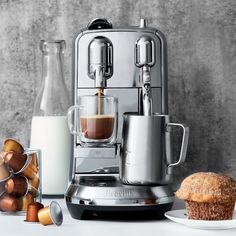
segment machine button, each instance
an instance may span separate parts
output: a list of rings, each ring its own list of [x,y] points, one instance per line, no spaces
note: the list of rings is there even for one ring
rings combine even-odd
[[[140,21],[140,26],[138,27],[143,28],[147,27],[147,23],[146,19],[141,18]]]

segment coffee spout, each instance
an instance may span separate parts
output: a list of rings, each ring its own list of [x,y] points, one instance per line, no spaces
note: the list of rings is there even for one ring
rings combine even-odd
[[[104,74],[104,67],[100,66],[96,66],[95,69],[94,73],[95,85],[96,88],[101,88],[101,89],[105,87],[106,87],[106,82]]]
[[[90,42],[88,50],[88,74],[90,78],[95,80],[95,87],[99,88],[103,88],[106,87],[106,80],[110,78],[113,74],[112,55],[113,46],[109,39],[105,38],[107,37],[97,36],[99,37],[96,37]]]

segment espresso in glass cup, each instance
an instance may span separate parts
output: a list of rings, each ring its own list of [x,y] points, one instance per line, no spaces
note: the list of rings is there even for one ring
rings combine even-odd
[[[114,143],[116,139],[117,125],[117,114],[118,116],[117,107],[117,98],[111,96],[101,95],[102,96],[94,95],[85,95],[78,97],[78,104],[73,106],[69,108],[68,113],[68,125],[71,133],[79,136],[81,142],[93,145],[96,145],[110,143]]]

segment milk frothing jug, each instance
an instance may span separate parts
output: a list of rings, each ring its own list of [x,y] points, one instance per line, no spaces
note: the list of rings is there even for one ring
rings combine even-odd
[[[169,116],[167,115],[154,114],[150,116],[145,116],[134,113],[125,113],[123,116],[123,129],[121,151],[121,157],[120,176],[123,183],[135,185],[161,185],[170,183],[172,181],[171,176],[168,170],[172,167],[179,165],[185,161],[189,134],[189,129],[185,124],[173,123],[169,122]],[[177,126],[182,128],[182,141],[180,153],[178,161],[172,164],[171,149],[171,139],[170,135],[172,126]]]

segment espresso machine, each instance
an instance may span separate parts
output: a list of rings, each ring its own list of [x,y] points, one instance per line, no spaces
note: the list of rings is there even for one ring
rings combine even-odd
[[[145,18],[140,20],[140,25],[136,27],[115,27],[105,19],[96,19],[88,24],[87,28],[81,30],[74,42],[74,104],[78,104],[78,97],[84,95],[97,95],[97,88],[102,88],[103,94],[109,96],[116,97],[118,101],[117,130],[115,142],[99,145],[82,143],[79,136],[75,134],[73,142],[73,156],[72,179],[65,195],[67,207],[72,217],[78,219],[86,219],[95,217],[117,217],[122,219],[128,217],[135,218],[140,217],[163,218],[165,212],[171,209],[174,199],[174,193],[170,185],[172,183],[173,167],[177,166],[184,162],[186,154],[188,141],[188,128],[185,124],[170,123],[168,112],[167,87],[167,50],[165,37],[159,30],[147,26]],[[183,129],[182,147],[177,161],[173,160],[171,149],[171,127],[177,125]]]

